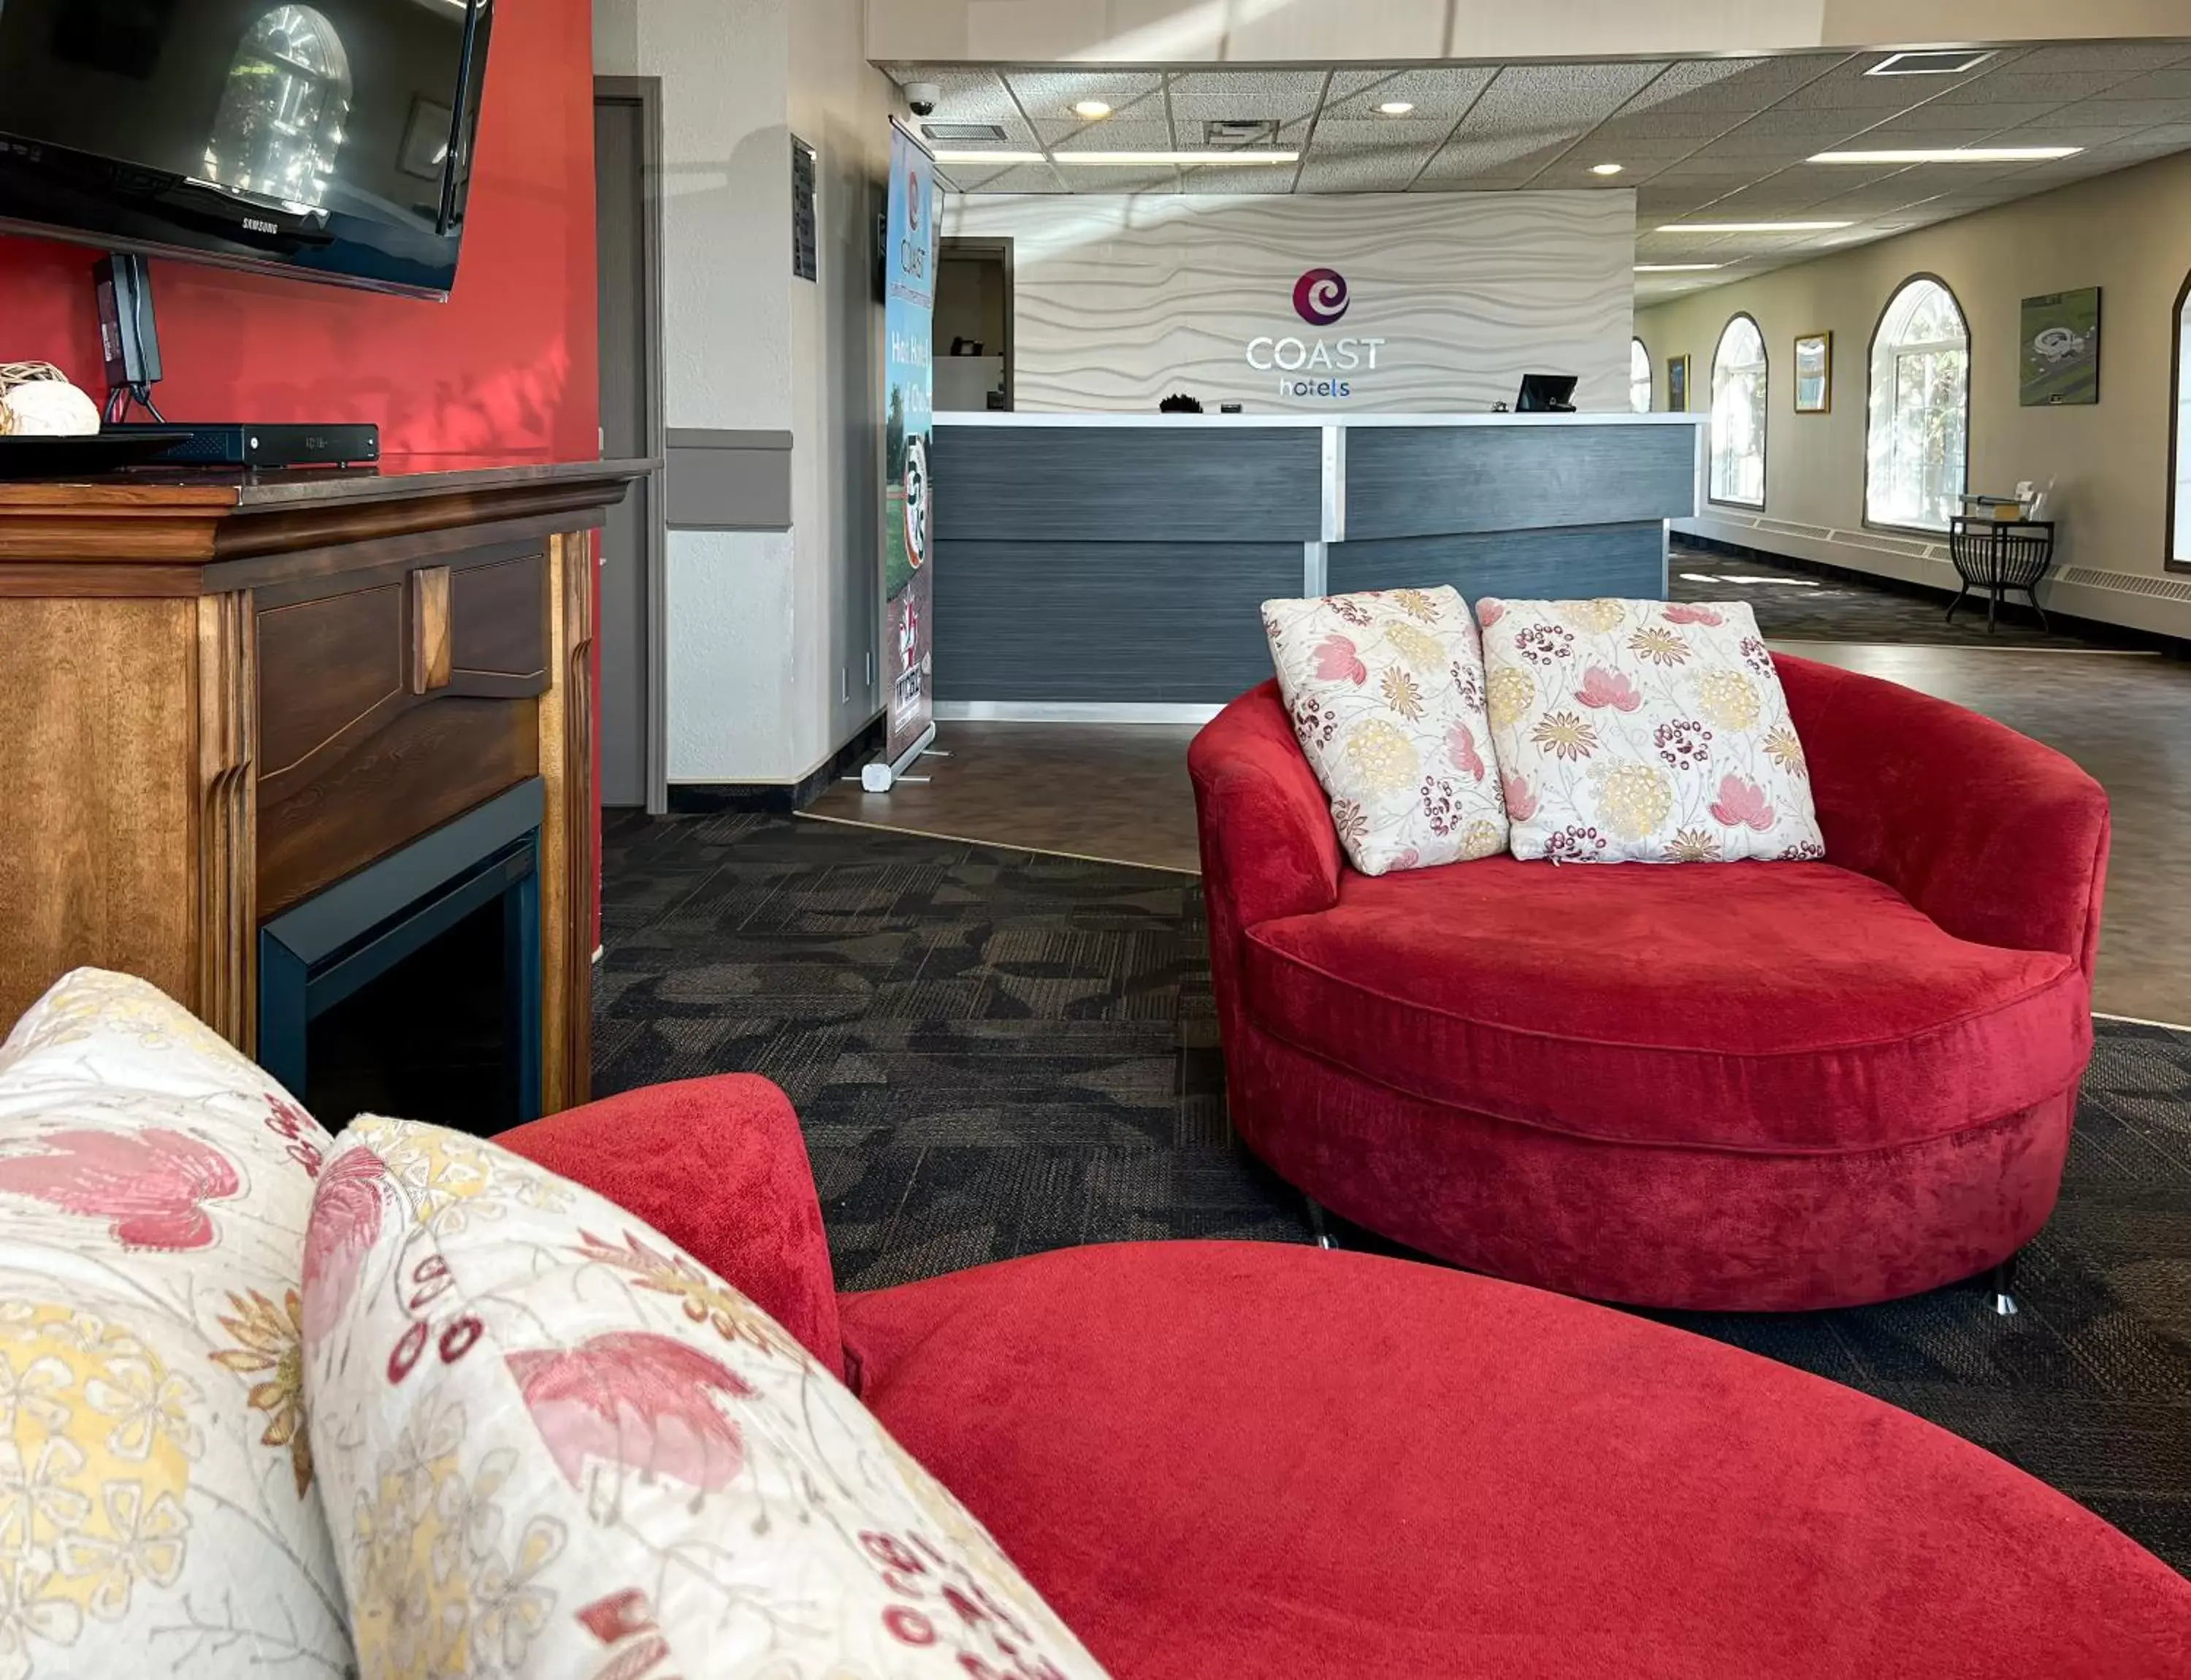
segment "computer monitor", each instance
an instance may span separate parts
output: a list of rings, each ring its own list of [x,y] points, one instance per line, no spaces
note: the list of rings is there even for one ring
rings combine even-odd
[[[1522,413],[1575,413],[1571,399],[1579,379],[1574,376],[1538,373],[1523,375],[1515,411]]]

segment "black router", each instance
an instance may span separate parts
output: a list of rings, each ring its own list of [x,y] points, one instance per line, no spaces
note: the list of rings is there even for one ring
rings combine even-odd
[[[378,428],[371,423],[326,424],[168,422],[150,424],[125,423],[105,425],[102,434],[125,436],[142,433],[177,438],[151,464],[209,468],[261,469],[378,464],[379,455]]]
[[[380,457],[378,425],[359,423],[166,422],[151,397],[163,373],[153,308],[149,267],[142,255],[118,252],[101,259],[94,269],[108,392],[101,436],[164,437],[174,440],[157,455],[156,464],[202,468],[261,469],[377,464]],[[123,419],[133,401],[152,418],[152,424],[126,422]]]

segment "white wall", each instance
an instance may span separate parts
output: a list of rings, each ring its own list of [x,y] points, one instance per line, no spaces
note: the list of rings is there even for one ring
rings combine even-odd
[[[669,427],[791,431],[792,528],[785,532],[670,532],[667,555],[669,775],[673,783],[788,783],[812,771],[861,728],[878,708],[867,656],[877,634],[879,312],[871,274],[874,208],[883,187],[895,87],[865,61],[862,0],[597,0],[595,34],[597,72],[657,76],[663,81],[665,404]],[[796,279],[790,263],[790,136],[795,133],[817,151],[818,282]]]
[[[1971,332],[1969,487],[2008,494],[2018,481],[2054,481],[2059,575],[2040,595],[2050,608],[2177,635],[2191,635],[2191,578],[2166,577],[2169,422],[2181,396],[2170,375],[2177,299],[2191,266],[2191,154],[2181,154],[1640,310],[1636,327],[1654,359],[1654,401],[1664,407],[1666,358],[1691,355],[1691,406],[1709,407],[1712,349],[1735,311],[1750,313],[1764,330],[1770,366],[1766,501],[1761,515],[1712,506],[1677,529],[1950,589],[1956,584],[1943,544],[1864,526],[1864,482],[1869,343],[1880,314],[1902,282],[1918,272],[1937,276],[1956,294]],[[2103,288],[2100,401],[2093,406],[2023,407],[2017,398],[2021,299],[2094,285]],[[1832,409],[1828,415],[1795,415],[1790,373],[1795,336],[1824,329],[1835,333]]]
[[[1576,404],[1585,410],[1625,411],[1631,313],[1635,195],[1627,190],[1579,192],[1272,196],[959,196],[946,206],[944,233],[1014,240],[1016,406],[1023,410],[1152,411],[1164,395],[1184,390],[1215,412],[1219,401],[1242,401],[1249,412],[1481,410],[1512,397],[1525,371],[1579,375]],[[1331,326],[1312,326],[1295,311],[1295,284],[1306,271],[1329,268],[1346,279],[1346,312]],[[1290,381],[1250,363],[1251,356],[1311,358]],[[1294,395],[1295,381],[1345,381],[1352,395]],[[1255,340],[1299,339],[1299,350]]]

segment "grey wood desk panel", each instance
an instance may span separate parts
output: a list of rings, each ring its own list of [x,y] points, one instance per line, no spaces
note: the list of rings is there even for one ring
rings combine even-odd
[[[1346,536],[1358,539],[1623,523],[1691,515],[1695,510],[1695,428],[1689,425],[1600,425],[1355,428],[1346,436]]]
[[[1012,428],[937,426],[930,446],[937,540],[948,547],[966,541],[1060,539],[1096,542],[1311,542],[1321,537],[1322,441],[1317,428]]]
[[[1545,530],[1481,532],[1346,542],[1331,546],[1328,556],[1327,588],[1333,593],[1451,584],[1471,605],[1482,595],[1568,599],[1606,595],[1663,599],[1666,592],[1665,540],[1662,524],[1652,521]]]
[[[997,542],[956,541],[939,545],[935,584],[935,692],[937,701],[1198,703],[1226,701],[1272,674],[1258,607],[1264,599],[1301,594],[1304,555],[1299,544]]]

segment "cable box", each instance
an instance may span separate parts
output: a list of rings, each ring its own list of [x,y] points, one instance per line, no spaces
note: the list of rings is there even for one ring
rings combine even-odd
[[[152,433],[184,436],[157,457],[157,465],[253,469],[377,464],[379,459],[378,428],[373,424],[270,424],[174,422],[158,425],[128,424],[106,426],[102,435]]]

